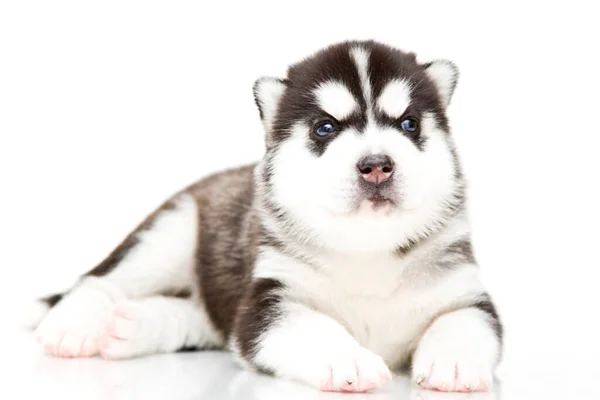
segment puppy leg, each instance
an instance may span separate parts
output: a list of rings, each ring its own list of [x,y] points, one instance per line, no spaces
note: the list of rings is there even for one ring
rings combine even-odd
[[[472,307],[463,309],[445,314],[437,318],[421,338],[413,357],[412,374],[417,384],[425,388],[443,391],[456,391],[465,392],[490,390],[493,382],[493,371],[498,361],[501,347],[501,326],[496,313],[491,302],[485,300]]]
[[[197,236],[197,206],[192,196],[184,195],[167,203],[152,215],[101,263],[91,271],[82,277],[76,286],[59,300],[37,328],[36,335],[39,342],[52,355],[64,357],[92,356],[98,354],[98,341],[111,315],[112,304],[130,298],[137,298],[165,293],[189,290],[193,281],[194,259]]]
[[[379,387],[391,379],[391,373],[382,358],[361,346],[346,330],[342,325],[328,316],[296,302],[284,298],[283,289],[277,282],[271,279],[259,279],[244,302],[237,319],[232,345],[243,361],[260,370],[270,372],[277,376],[298,380],[325,391],[337,391],[362,392]]]
[[[204,309],[193,300],[172,297],[156,296],[142,299],[125,301],[116,304],[113,310],[109,321],[100,340],[100,354],[107,359],[120,359],[156,353],[172,352],[185,348],[219,347],[223,344],[219,334],[214,330]]]

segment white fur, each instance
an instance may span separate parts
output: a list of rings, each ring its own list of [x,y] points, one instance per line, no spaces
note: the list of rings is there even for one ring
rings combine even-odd
[[[124,298],[121,294],[105,287],[101,281],[96,278],[88,278],[86,284],[76,288],[60,302],[52,308],[48,314],[38,327],[35,333],[37,339],[47,352],[55,356],[68,357],[91,356],[98,354],[100,337],[109,319],[111,306],[114,301]]]
[[[19,309],[19,325],[24,328],[31,329],[35,329],[41,322],[51,309],[48,304],[42,301],[35,301],[24,304],[24,309]]]
[[[431,64],[426,71],[429,76],[434,82],[437,87],[444,106],[448,106],[449,103],[452,96],[458,75],[458,71],[455,65],[449,61],[439,60],[431,63]]]
[[[186,195],[177,199],[175,209],[164,211],[156,217],[150,229],[137,235],[138,242],[125,256],[116,268],[103,277],[86,277],[50,311],[38,328],[36,334],[41,344],[53,355],[66,356],[95,355],[99,349],[99,340],[111,317],[112,304],[127,298],[138,298],[172,290],[192,289],[194,280],[193,267],[197,233],[197,207],[193,197]]]
[[[352,127],[340,132],[320,156],[313,155],[308,144],[310,129],[303,121],[290,128],[290,135],[275,151],[271,165],[273,200],[285,209],[293,223],[276,219],[263,212],[265,226],[277,232],[282,224],[289,223],[295,240],[306,243],[307,247],[291,246],[294,255],[286,255],[271,249],[261,249],[254,271],[254,279],[271,278],[283,283],[286,289],[279,294],[284,298],[279,320],[259,341],[258,362],[280,374],[318,385],[325,369],[349,358],[338,353],[349,354],[356,358],[356,348],[365,349],[380,356],[389,366],[398,366],[406,361],[415,348],[425,349],[420,360],[431,361],[429,336],[443,344],[443,332],[449,332],[449,339],[460,345],[456,331],[472,328],[483,337],[470,349],[486,356],[497,352],[498,342],[485,314],[472,309],[465,312],[455,311],[477,302],[485,292],[476,265],[441,266],[437,261],[464,262],[460,259],[452,260],[442,257],[447,245],[469,236],[469,225],[465,214],[449,216],[448,211],[454,207],[463,184],[456,176],[457,168],[452,152],[453,144],[448,134],[439,128],[433,115],[424,112],[420,121],[422,141],[418,146],[404,134],[391,127],[379,126],[372,116],[373,96],[368,73],[369,54],[364,48],[356,47],[350,53],[355,62],[367,108],[367,125],[359,132]],[[360,191],[356,163],[368,154],[386,154],[395,161],[393,186],[399,201],[389,214],[356,210],[356,196]],[[393,118],[400,117],[409,105],[411,97],[410,88],[406,82],[397,80],[389,83],[377,100],[377,107]],[[429,236],[403,258],[394,253],[396,248],[422,236]],[[466,360],[464,371],[480,371],[480,360],[490,372],[494,361],[489,358]],[[435,76],[443,96],[451,96],[451,82],[441,73]],[[342,365],[339,375],[334,367],[334,386],[338,388],[343,377],[349,376]],[[438,348],[445,358],[451,349],[442,346]]]
[[[278,79],[265,77],[258,80],[255,87],[255,94],[263,116],[262,120],[264,128],[267,132],[271,131],[273,122],[277,111],[279,101],[285,90],[285,84]]]
[[[320,107],[323,110],[335,118],[339,121],[343,120],[348,117],[358,109],[358,103],[348,88],[340,82],[328,81],[320,84],[315,90],[315,96]]]
[[[328,390],[364,391],[370,386],[379,387],[392,377],[382,358],[362,347],[349,335],[342,325],[325,315],[293,302],[286,302],[282,307],[283,317],[260,338],[255,361],[258,365],[273,369],[278,376],[296,379],[316,387]]]
[[[114,270],[104,276],[103,280],[113,285],[123,292],[127,297],[136,298],[148,295],[152,295],[170,290],[175,291],[192,287],[194,276],[193,269],[197,235],[197,206],[193,197],[189,195],[184,195],[177,200],[175,209],[164,211],[157,216],[150,229],[138,234],[138,244],[130,251]]]
[[[350,55],[355,61],[359,76],[361,81],[361,85],[364,97],[367,104],[367,114],[368,120],[372,120],[372,89],[368,72],[369,52],[365,49],[361,47],[356,47],[350,50]]]
[[[394,118],[398,118],[402,116],[410,104],[410,94],[411,90],[407,81],[395,79],[387,83],[377,101],[379,109],[390,117]]]
[[[495,333],[491,329],[487,320],[488,315],[480,310],[472,308],[468,308],[449,313],[437,318],[424,335],[419,344],[414,356],[412,373],[415,380],[424,387],[446,391],[470,391],[490,389],[493,383],[493,369],[498,360],[499,346]]]
[[[421,334],[438,314],[470,304],[479,298],[484,289],[479,279],[478,269],[474,266],[465,265],[451,271],[440,271],[433,260],[443,246],[454,237],[454,230],[465,232],[459,225],[449,229],[453,232],[438,236],[436,241],[426,244],[404,259],[386,253],[323,253],[310,259],[311,265],[303,263],[294,258],[277,253],[271,250],[262,250],[254,274],[254,278],[272,278],[281,282],[288,288],[285,294],[289,300],[304,304],[343,323],[348,332],[364,347],[383,357],[388,365],[395,366],[404,361],[414,347]]]
[[[389,251],[402,244],[441,218],[447,206],[446,202],[460,186],[454,179],[455,167],[445,133],[437,129],[432,116],[425,115],[421,122],[423,134],[427,139],[424,150],[420,151],[409,139],[395,129],[379,127],[372,123],[361,133],[348,129],[333,141],[322,156],[315,158],[306,145],[309,127],[299,123],[292,130],[292,136],[278,147],[274,161],[273,196],[278,203],[284,205],[297,221],[301,221],[307,228],[306,235],[312,236],[318,243],[333,250],[346,251]],[[398,177],[395,181],[401,201],[398,208],[389,215],[354,214],[354,197],[357,193],[359,176],[356,172],[356,164],[363,155],[377,153],[388,154],[396,162]]]
[[[462,189],[462,183],[455,179],[456,166],[451,152],[452,144],[447,133],[438,128],[433,115],[425,113],[420,122],[424,146],[420,149],[400,131],[390,127],[378,126],[373,118],[372,89],[368,73],[369,52],[360,46],[350,50],[360,78],[363,95],[367,102],[367,126],[361,133],[350,128],[343,131],[329,144],[325,153],[318,158],[310,151],[308,143],[310,127],[299,121],[291,130],[291,136],[277,148],[273,164],[273,198],[290,213],[295,221],[301,221],[302,230],[294,232],[301,239],[310,239],[331,250],[338,251],[393,251],[397,246],[406,244],[416,236],[427,234],[442,221],[455,193]],[[387,154],[396,163],[394,185],[400,201],[390,214],[369,212],[356,214],[356,197],[360,178],[356,172],[356,163],[367,154]],[[403,112],[409,101],[409,88],[403,81],[392,81],[379,99],[379,106],[392,116]],[[277,224],[266,214],[265,223],[272,226]],[[346,103],[345,95],[342,104]]]
[[[110,320],[104,331],[100,346],[103,357],[110,359],[118,359],[163,352],[172,352],[185,347],[221,346],[223,342],[219,334],[213,329],[207,314],[197,301],[163,296],[154,296],[146,298],[121,302],[115,306]]]
[[[233,359],[239,366],[251,371],[255,370],[255,367],[247,360],[243,356],[237,339],[233,333],[229,338],[227,344],[227,348],[232,354]]]

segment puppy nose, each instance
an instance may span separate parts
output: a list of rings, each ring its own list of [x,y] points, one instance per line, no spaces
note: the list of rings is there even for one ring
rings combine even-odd
[[[360,160],[357,165],[359,172],[365,181],[377,184],[387,181],[393,173],[394,165],[393,161],[389,156],[382,154],[377,154],[375,155],[368,155]]]

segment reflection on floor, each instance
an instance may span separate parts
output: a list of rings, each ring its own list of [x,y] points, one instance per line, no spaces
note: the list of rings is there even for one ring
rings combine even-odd
[[[257,374],[239,369],[227,352],[193,352],[161,355],[122,361],[105,361],[101,359],[59,359],[46,356],[33,341],[32,334],[21,332],[9,336],[7,343],[11,343],[0,359],[0,368],[4,371],[0,388],[0,398],[49,398],[93,400],[97,399],[192,400],[327,400],[331,399],[358,400],[455,400],[466,399],[477,400],[554,399],[600,399],[594,381],[584,380],[578,385],[570,385],[573,379],[582,378],[581,373],[560,380],[546,374],[540,375],[517,373],[515,379],[497,382],[492,393],[455,394],[422,390],[414,387],[406,377],[398,376],[381,390],[366,394],[323,393],[300,384]]]
[[[33,380],[38,387],[47,387],[49,391],[59,390],[68,396],[93,392],[93,398],[106,399],[120,398],[127,399],[198,399],[223,400],[227,399],[286,400],[321,400],[342,398],[355,400],[420,399],[424,400],[465,398],[486,400],[495,398],[490,394],[443,396],[436,392],[413,389],[408,379],[404,377],[397,377],[381,391],[363,395],[348,395],[332,393],[323,393],[306,386],[285,380],[268,377],[239,369],[226,352],[199,352],[162,355],[133,360],[111,362],[98,359],[58,359],[40,355],[31,371]]]

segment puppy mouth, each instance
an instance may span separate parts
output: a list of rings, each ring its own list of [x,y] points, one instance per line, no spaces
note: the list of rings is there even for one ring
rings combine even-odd
[[[380,193],[375,193],[374,195],[366,199],[374,203],[379,203],[392,202],[392,199],[391,199]]]
[[[398,197],[395,186],[391,184],[391,180],[386,181],[376,185],[371,184],[361,180],[358,184],[356,195],[357,204],[369,204],[373,206],[373,210],[382,206],[386,206],[389,208],[396,205],[396,201]]]
[[[379,191],[377,192],[363,196],[362,200],[359,201],[358,206],[358,213],[370,213],[374,212],[378,214],[389,214],[395,204],[394,200]]]
[[[390,205],[394,202],[393,201],[380,193],[376,193],[376,194],[366,199],[368,201],[372,203],[374,208],[380,207],[386,205]]]

